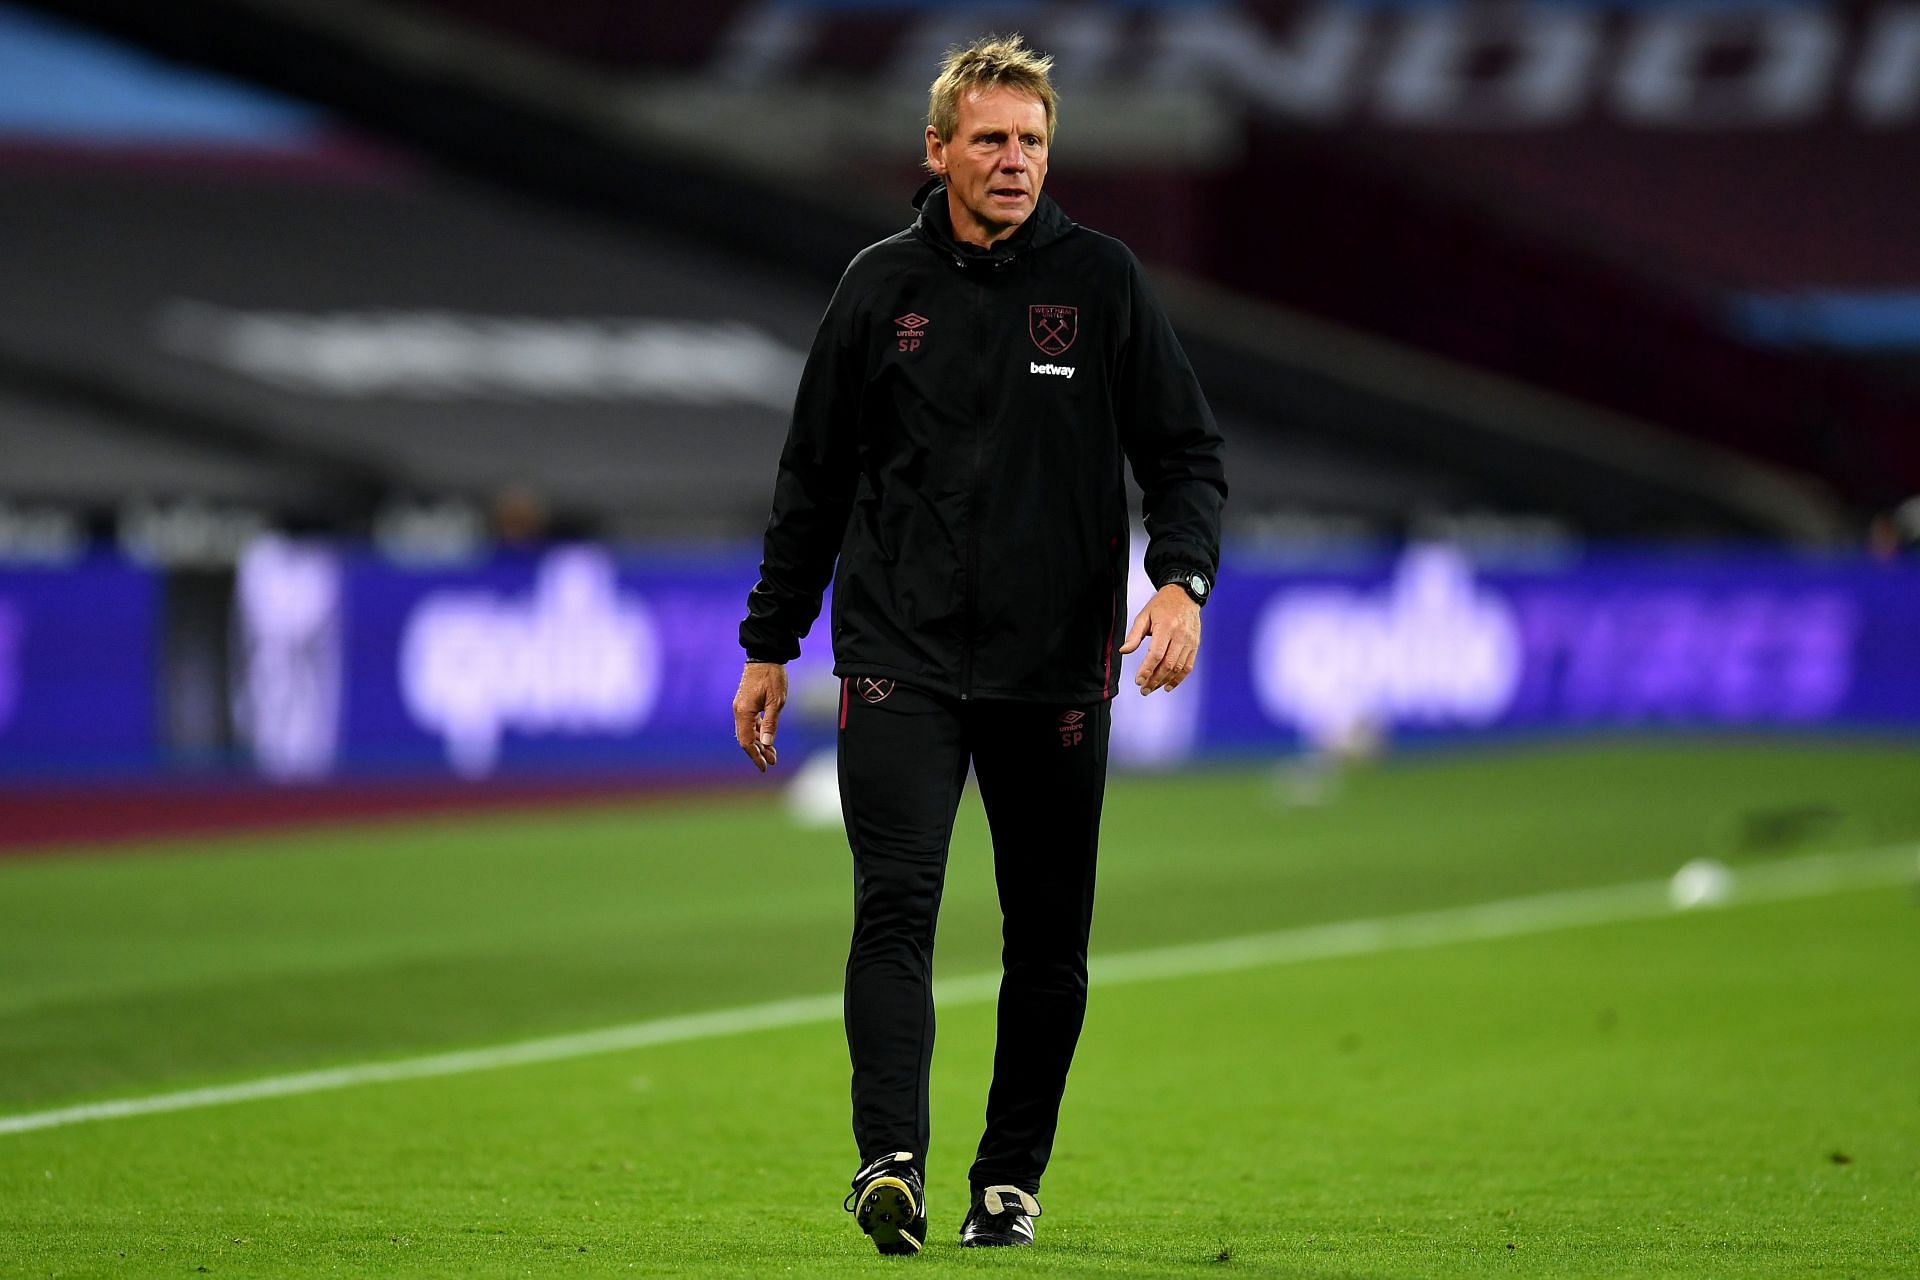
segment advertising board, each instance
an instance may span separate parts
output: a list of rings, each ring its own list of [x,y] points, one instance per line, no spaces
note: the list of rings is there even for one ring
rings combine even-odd
[[[1115,709],[1115,760],[1144,766],[1332,747],[1352,738],[1442,742],[1488,735],[1640,729],[1839,730],[1920,728],[1920,672],[1909,637],[1920,633],[1920,567],[1846,559],[1797,559],[1781,554],[1596,553],[1550,569],[1482,569],[1457,550],[1431,545],[1323,570],[1230,553],[1204,620],[1202,663],[1177,696],[1140,699],[1123,680]],[[732,736],[729,707],[742,662],[735,631],[755,570],[750,548],[623,558],[604,548],[579,545],[452,570],[410,570],[362,553],[262,548],[242,576],[253,707],[251,738],[262,771],[289,778],[399,769],[479,777],[552,769],[653,769],[682,773],[744,766]],[[823,621],[789,671],[795,698],[781,725],[783,755],[794,760],[830,744],[838,692]],[[274,609],[263,605],[275,574],[305,584]],[[1151,590],[1136,572],[1132,608]]]
[[[99,560],[58,568],[0,568],[0,775],[27,777],[151,768],[158,764],[160,584],[155,574],[117,561]]]

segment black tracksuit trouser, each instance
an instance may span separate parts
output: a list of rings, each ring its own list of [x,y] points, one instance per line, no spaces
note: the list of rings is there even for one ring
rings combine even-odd
[[[856,676],[842,682],[838,777],[855,875],[855,922],[846,976],[845,1016],[852,1066],[853,1129],[862,1164],[882,1154],[907,1150],[924,1167],[930,1131],[928,1085],[934,1034],[932,951],[952,825],[971,762],[990,825],[1003,924],[1003,964],[995,1057],[984,1132],[969,1178],[974,1188],[1011,1183],[1036,1194],[1049,1159],[1068,1070],[1084,1017],[1097,842],[1107,763],[1111,705],[1104,700],[1072,705],[950,699],[890,681]]]

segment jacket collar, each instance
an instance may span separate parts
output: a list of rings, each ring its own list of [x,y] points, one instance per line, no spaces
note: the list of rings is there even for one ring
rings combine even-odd
[[[914,232],[933,248],[963,267],[1001,266],[1024,254],[1060,239],[1077,226],[1043,190],[1037,201],[1034,212],[1015,232],[988,249],[957,241],[953,235],[944,182],[937,176],[922,184],[912,200],[919,213],[913,225]]]

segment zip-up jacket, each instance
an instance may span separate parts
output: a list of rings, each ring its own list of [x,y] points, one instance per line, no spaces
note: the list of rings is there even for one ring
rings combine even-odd
[[[1131,252],[1119,241],[1074,224],[1044,193],[1022,227],[988,251],[954,240],[943,186],[923,187],[914,224],[857,254],[835,290],[806,362],[780,463],[760,571],[739,636],[750,660],[785,661],[797,656],[832,580],[835,673],[886,677],[951,697],[1078,702],[1113,696],[1124,636],[1128,505],[1122,465],[1129,463],[1144,494],[1148,573],[1156,583],[1194,572],[1215,578],[1225,485],[1221,436],[1183,351]]]

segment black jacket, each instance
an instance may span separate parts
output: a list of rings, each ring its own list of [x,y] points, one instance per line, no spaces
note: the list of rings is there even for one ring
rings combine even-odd
[[[956,697],[1084,702],[1113,695],[1125,630],[1128,517],[1123,456],[1144,491],[1148,572],[1158,582],[1177,572],[1216,573],[1224,482],[1221,436],[1181,347],[1125,245],[1071,222],[1045,194],[1022,227],[988,251],[953,240],[944,188],[929,183],[912,226],[856,255],[835,291],[806,363],[780,464],[761,568],[739,636],[750,659],[783,661],[796,656],[832,578],[835,673],[883,676]]]

